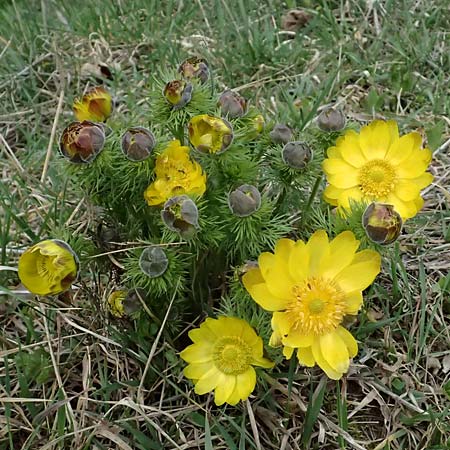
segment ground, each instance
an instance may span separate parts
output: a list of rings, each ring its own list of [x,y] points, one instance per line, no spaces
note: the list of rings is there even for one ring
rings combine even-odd
[[[191,385],[183,378],[176,350],[163,337],[137,352],[124,348],[120,327],[114,326],[88,294],[98,297],[103,281],[96,275],[84,290],[83,300],[45,305],[22,293],[1,296],[0,449],[231,449],[403,449],[450,449],[450,292],[449,135],[450,13],[448,1],[271,1],[133,1],[3,0],[0,4],[0,206],[0,282],[2,293],[19,285],[9,267],[15,267],[21,248],[62,228],[75,232],[90,228],[96,209],[77,197],[53,161],[60,132],[71,117],[71,102],[91,79],[105,80],[115,95],[118,112],[131,114],[146,103],[146,87],[159,72],[198,52],[207,57],[219,87],[236,88],[270,118],[307,124],[321,106],[337,102],[351,120],[362,123],[374,117],[396,119],[403,132],[418,130],[433,152],[434,183],[425,190],[425,208],[407,227],[389,262],[385,263],[379,283],[367,293],[368,302],[355,328],[361,351],[348,376],[338,383],[325,379],[320,372],[287,363],[263,379],[257,394],[237,407],[215,407],[210,398],[193,396]],[[302,8],[297,28],[288,27],[282,16],[291,8]],[[151,365],[152,357],[164,354],[164,366]]]

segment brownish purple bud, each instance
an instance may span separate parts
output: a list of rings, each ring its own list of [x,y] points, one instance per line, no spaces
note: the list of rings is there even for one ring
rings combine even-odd
[[[333,108],[327,108],[321,112],[317,119],[317,123],[319,128],[323,131],[340,131],[345,127],[346,123],[346,118],[342,110]]]
[[[379,203],[371,203],[366,209],[363,215],[362,223],[367,235],[371,241],[381,245],[388,245],[396,241],[401,233],[402,225],[402,220],[400,214],[396,211],[392,205]]]
[[[128,159],[134,162],[139,162],[147,159],[150,155],[156,144],[156,140],[153,134],[147,129],[143,127],[130,127],[123,135],[121,145],[122,151],[127,158]]]
[[[192,95],[193,88],[192,84],[187,82],[183,80],[174,80],[167,83],[163,91],[163,94],[167,101],[171,104],[173,109],[176,110],[180,109],[190,102]]]
[[[226,90],[220,95],[218,103],[221,109],[222,115],[227,116],[230,118],[236,118],[244,116],[247,112],[248,103],[246,99],[235,92],[231,90]]]
[[[297,141],[293,141],[288,143],[283,147],[282,154],[282,158],[285,164],[290,167],[294,169],[304,169],[311,160],[312,158],[312,150],[306,142]]]
[[[285,144],[292,140],[293,134],[293,132],[291,128],[284,124],[276,124],[272,130],[269,134],[270,137],[273,143],[281,143]]]
[[[198,220],[198,210],[196,205],[193,200],[186,195],[180,195],[169,199],[164,205],[164,208],[161,212],[162,220],[169,229],[178,233],[185,239],[191,239],[195,234],[199,227]]]
[[[245,217],[249,216],[258,211],[261,206],[261,194],[255,186],[247,184],[245,184],[230,193],[228,197],[228,201],[229,207],[233,214],[239,217]]]
[[[89,163],[93,161],[103,149],[105,142],[105,130],[104,125],[88,121],[84,121],[82,122],[73,122],[66,127],[60,139],[60,150],[64,157],[66,157],[71,163]]]
[[[184,78],[189,80],[195,78],[199,79],[201,83],[205,83],[209,77],[209,71],[206,59],[194,56],[187,59],[181,63],[178,69],[178,72],[181,73]]]

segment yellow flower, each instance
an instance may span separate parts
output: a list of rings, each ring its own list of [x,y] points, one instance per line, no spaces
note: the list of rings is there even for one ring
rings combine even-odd
[[[102,86],[90,88],[87,92],[81,99],[76,99],[73,105],[74,113],[78,121],[84,121],[103,122],[107,120],[111,114],[113,106],[112,98],[109,92]]]
[[[230,145],[233,139],[233,131],[231,125],[223,119],[205,114],[193,117],[188,124],[189,138],[192,145],[199,151],[207,153],[220,153],[226,150]]]
[[[335,146],[328,149],[328,158],[323,163],[323,168],[326,174],[329,184],[325,190],[323,198],[331,204],[346,209],[350,207],[350,201],[370,203],[375,202],[391,204],[404,220],[415,216],[422,207],[424,202],[420,195],[420,191],[432,182],[433,176],[426,171],[432,156],[430,149],[421,149],[422,140],[420,134],[413,132],[399,137],[398,128],[395,121],[382,121],[376,120],[361,129],[359,134],[352,130],[347,131],[343,136],[338,139]]]
[[[266,310],[273,311],[272,322],[273,333],[270,342],[272,346],[284,345],[283,353],[288,359],[297,348],[297,359],[304,365],[313,366],[317,363],[331,379],[339,379],[349,368],[349,359],[357,355],[357,344],[351,333],[341,326],[344,315],[357,313],[363,302],[362,291],[370,285],[380,270],[380,255],[371,249],[356,252],[359,245],[352,232],[346,231],[340,234],[330,242],[325,231],[321,230],[314,233],[307,243],[288,239],[281,239],[276,244],[274,254],[266,252],[261,254],[258,261],[260,267],[251,269],[243,276],[243,284],[254,300]]]
[[[184,375],[195,383],[195,392],[201,395],[215,390],[215,400],[216,405],[228,404],[235,405],[241,400],[246,400],[254,389],[256,384],[256,372],[252,366],[258,366],[270,369],[274,364],[269,360],[263,357],[263,342],[250,325],[244,320],[238,318],[221,316],[217,319],[208,318],[196,329],[190,331],[189,336],[194,343],[181,352],[180,357],[189,364],[184,370]]]
[[[119,318],[123,317],[125,314],[124,305],[123,303],[127,295],[127,291],[121,290],[117,290],[112,292],[109,296],[107,301],[109,309],[112,315]]]
[[[157,158],[155,168],[156,180],[144,191],[144,196],[147,202],[151,206],[162,204],[172,197],[184,194],[194,196],[202,196],[206,189],[206,176],[203,172],[199,163],[190,159],[189,152],[189,148],[185,146],[181,146],[179,140],[173,140],[167,147]]]
[[[18,275],[23,285],[31,292],[38,295],[54,295],[62,292],[69,288],[77,276],[78,266],[76,256],[70,246],[64,242],[59,240],[44,240],[29,248],[21,255],[18,264]]]

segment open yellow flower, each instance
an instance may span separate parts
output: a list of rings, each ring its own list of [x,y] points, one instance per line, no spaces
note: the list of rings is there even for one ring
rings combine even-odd
[[[258,260],[259,267],[251,269],[242,277],[244,285],[254,300],[266,310],[273,311],[272,322],[273,333],[270,342],[272,346],[284,345],[283,354],[289,359],[296,348],[298,360],[306,366],[313,366],[317,363],[331,379],[339,379],[349,368],[349,359],[357,355],[357,343],[351,334],[341,324],[345,315],[357,313],[363,302],[362,291],[370,285],[380,270],[380,255],[372,250],[357,251],[359,242],[350,231],[343,232],[330,242],[324,229],[314,233],[307,243],[288,239],[280,239],[276,244],[274,254],[266,252],[261,254]]]
[[[184,370],[184,375],[195,383],[195,392],[200,395],[214,390],[215,394],[214,400],[217,406],[226,403],[234,406],[241,400],[246,400],[254,389],[256,384],[256,373],[253,366],[271,368],[274,364],[269,360],[263,357],[263,342],[250,325],[244,320],[238,318],[221,316],[217,319],[208,318],[196,329],[190,331],[189,336],[194,343],[181,352],[180,357],[189,364]]]
[[[74,113],[78,121],[83,121],[104,122],[110,117],[113,106],[112,98],[109,92],[102,86],[90,88],[87,92],[81,99],[76,99],[73,105]]]
[[[231,125],[223,119],[205,114],[204,114],[193,117],[188,124],[189,139],[194,148],[201,152],[214,154],[223,152],[229,147],[233,139],[233,131]]]
[[[56,240],[44,240],[29,248],[21,255],[18,264],[18,275],[23,285],[31,292],[38,295],[54,295],[62,292],[69,288],[73,281],[77,278],[78,266],[77,260],[75,254],[69,245],[62,241]]]
[[[338,139],[335,146],[328,149],[328,159],[324,159],[323,166],[329,184],[325,190],[324,197],[330,204],[348,209],[351,201],[368,203],[375,202],[391,204],[404,220],[415,216],[422,207],[424,202],[420,195],[420,191],[432,182],[433,176],[426,171],[432,156],[430,149],[421,149],[422,141],[420,134],[413,132],[400,137],[396,121],[384,121],[376,120],[361,129],[359,134],[352,130],[347,131],[343,136]]]
[[[173,140],[167,147],[157,158],[155,168],[156,180],[144,191],[144,196],[147,202],[150,206],[159,205],[164,203],[169,199],[175,196],[183,195],[196,196],[202,196],[206,189],[206,177],[199,163],[190,159],[189,152],[189,148],[185,146],[181,146],[179,140]]]

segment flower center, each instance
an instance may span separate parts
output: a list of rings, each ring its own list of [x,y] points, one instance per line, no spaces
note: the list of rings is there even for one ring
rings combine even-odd
[[[216,366],[220,371],[228,375],[238,375],[244,372],[249,368],[252,358],[251,350],[247,343],[239,337],[235,336],[228,337],[225,337],[219,340],[215,346],[213,359]]]
[[[359,172],[359,186],[364,196],[376,198],[380,198],[388,196],[394,190],[396,179],[396,174],[394,169],[391,164],[383,160],[378,159],[370,161],[363,166],[361,168]]]
[[[321,277],[311,277],[294,286],[292,291],[293,295],[293,299],[287,308],[293,320],[293,328],[301,334],[307,334],[322,335],[332,331],[341,323],[345,313],[345,294],[334,281],[325,279]]]
[[[37,272],[40,277],[47,280],[51,283],[53,283],[55,279],[57,274],[57,270],[54,264],[53,260],[54,258],[43,255],[40,254],[37,258],[36,263]]]

